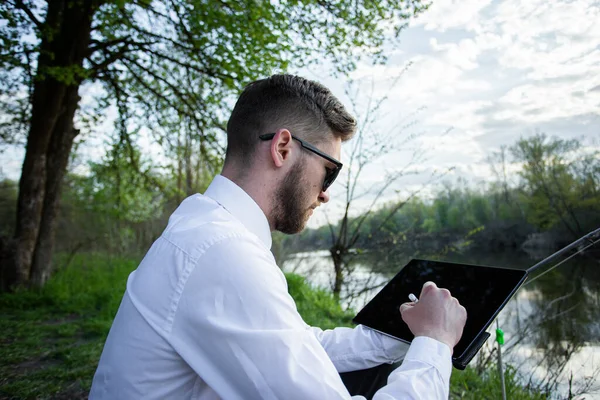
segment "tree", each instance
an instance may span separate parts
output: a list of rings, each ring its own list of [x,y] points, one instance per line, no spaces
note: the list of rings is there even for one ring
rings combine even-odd
[[[566,140],[555,138],[549,138],[544,134],[539,133],[528,139],[521,139],[510,149],[516,161],[523,163],[522,169],[519,173],[523,181],[523,201],[527,208],[527,215],[530,222],[539,228],[547,230],[560,223],[575,240],[592,227],[585,227],[585,220],[597,220],[600,203],[600,158],[597,151],[585,151],[578,139]],[[586,218],[582,218],[581,212],[589,214]],[[592,215],[596,218],[588,218]]]
[[[345,280],[352,272],[352,266],[348,259],[362,234],[369,237],[386,225],[395,214],[419,193],[414,190],[406,200],[400,201],[385,209],[385,214],[375,226],[369,226],[367,233],[363,228],[371,215],[381,203],[382,197],[402,177],[417,172],[414,168],[423,158],[425,152],[419,148],[415,149],[402,167],[395,170],[382,171],[383,180],[363,187],[362,174],[367,166],[376,162],[383,156],[392,154],[413,144],[416,134],[406,134],[406,129],[412,125],[413,121],[395,122],[395,128],[378,132],[373,123],[381,119],[381,108],[388,99],[387,95],[376,99],[374,93],[375,85],[372,81],[370,95],[358,84],[351,82],[346,87],[346,93],[351,103],[351,109],[354,114],[362,116],[358,122],[359,129],[352,143],[345,165],[346,174],[342,183],[345,197],[342,217],[336,224],[328,222],[331,244],[329,251],[333,262],[334,276],[332,290],[335,297],[339,298]],[[358,217],[353,218],[351,214],[357,203],[366,199],[367,205]],[[393,88],[402,74],[392,78],[389,88]],[[365,106],[358,103],[359,97],[368,99]]]
[[[421,0],[332,2],[319,0],[267,2],[252,0],[238,1],[216,0],[56,0],[45,2],[30,0],[6,0],[0,4],[0,40],[3,44],[0,56],[0,138],[8,143],[26,142],[26,151],[20,179],[12,262],[3,262],[4,287],[19,285],[42,286],[50,274],[55,225],[62,182],[74,141],[86,126],[93,126],[99,114],[114,106],[118,114],[116,125],[124,142],[132,144],[136,133],[145,128],[160,142],[176,134],[182,125],[190,125],[201,139],[200,154],[223,154],[217,138],[223,127],[223,117],[232,95],[247,81],[292,66],[302,66],[327,58],[340,73],[350,71],[361,57],[371,57],[377,62],[386,60],[383,47],[389,37],[397,38],[408,18],[421,12],[427,7]],[[79,107],[81,87],[100,88],[96,108],[90,111]]]
[[[171,212],[178,205],[177,196],[176,176],[169,173],[156,173],[151,168],[152,164],[151,160],[143,160],[139,151],[134,150],[133,156],[126,145],[117,138],[110,145],[109,150],[100,162],[89,162],[86,174],[69,173],[66,177],[61,197],[60,215],[58,221],[59,227],[56,236],[56,249],[74,256],[78,251],[99,252],[111,255],[138,256],[147,250],[149,244],[159,236],[164,227]],[[132,167],[130,157],[134,158],[141,173]]]

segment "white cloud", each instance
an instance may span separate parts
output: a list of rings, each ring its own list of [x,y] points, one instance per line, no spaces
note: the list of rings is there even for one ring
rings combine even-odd
[[[505,105],[507,108],[492,115],[497,120],[510,119],[533,123],[538,123],[551,119],[572,117],[589,113],[597,110],[598,100],[600,100],[600,95],[596,93],[585,94],[581,97],[570,95],[578,90],[583,92],[588,85],[583,82],[576,83],[567,85],[547,83],[543,86],[527,84],[513,88],[497,101],[501,105]],[[597,101],[589,101],[594,97]]]
[[[476,59],[486,52],[499,63],[496,67],[479,69],[492,81],[494,76],[507,79],[507,86],[497,100],[498,112],[489,114],[495,120],[510,119],[533,123],[588,114],[598,114],[599,92],[590,90],[600,85],[600,23],[600,8],[596,1],[532,1],[506,0],[494,6],[487,7],[445,2],[439,8],[439,17],[448,13],[448,21],[436,23],[429,20],[429,25],[441,32],[448,27],[459,28],[457,14],[471,16],[475,24],[465,24],[462,28],[473,33],[472,38],[445,43],[433,38],[430,42],[434,51],[444,53],[442,57],[451,66],[457,65],[456,58],[463,56],[466,67],[474,67]],[[459,103],[434,115],[435,122],[449,122],[448,116],[468,115],[477,110],[469,109],[470,103]],[[472,127],[476,121],[482,122],[485,117],[471,115],[465,127]],[[510,69],[523,71],[523,75],[510,78]],[[466,82],[469,78],[468,71],[457,78],[460,82]],[[485,13],[491,16],[486,18]]]
[[[422,166],[429,168],[456,166],[455,175],[466,176],[478,182],[492,177],[485,158],[501,144],[510,144],[525,132],[533,132],[539,127],[552,136],[577,137],[577,128],[588,133],[600,131],[600,23],[600,4],[594,0],[540,0],[462,1],[438,0],[405,31],[403,45],[395,53],[398,63],[388,66],[361,65],[351,77],[356,80],[373,79],[379,86],[374,95],[388,94],[390,78],[405,68],[406,63],[412,63],[390,95],[384,110],[390,116],[413,111],[420,107],[426,108],[418,117],[416,129],[423,133],[419,140],[423,147],[429,151],[429,161]],[[372,182],[377,179],[376,173],[367,173],[365,179]],[[446,135],[441,134],[450,128],[451,132]]]
[[[428,122],[436,125],[445,126],[451,126],[456,129],[467,130],[471,130],[472,131],[478,129],[485,120],[486,116],[476,113],[481,109],[492,106],[493,102],[490,100],[476,100],[463,102],[460,107],[453,106],[451,103],[445,103],[444,109],[432,115]]]
[[[474,29],[478,26],[481,11],[490,5],[491,0],[436,0],[425,13],[414,21],[411,25],[414,26],[423,25],[426,30],[444,32],[449,29]]]
[[[600,8],[597,2],[592,0],[564,1],[531,0],[526,2],[515,0],[505,0],[496,7],[491,18],[483,20],[477,32],[475,40],[478,46],[489,49],[488,38],[493,37],[500,37],[504,39],[490,47],[497,50],[498,60],[501,67],[527,71],[527,78],[536,81],[560,78],[570,78],[582,75],[590,77],[600,76],[600,53],[598,44],[600,40]]]
[[[443,60],[448,64],[459,68],[463,70],[471,70],[478,67],[477,58],[482,51],[472,39],[463,39],[456,43],[449,43],[439,44],[436,38],[430,38],[430,44],[433,50],[437,52],[441,52],[443,55]]]

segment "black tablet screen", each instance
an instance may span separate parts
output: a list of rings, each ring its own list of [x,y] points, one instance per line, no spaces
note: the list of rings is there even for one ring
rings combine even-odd
[[[477,336],[486,329],[513,294],[523,282],[526,276],[526,271],[511,269],[460,264],[413,259],[356,315],[354,321],[410,343],[414,337],[400,315],[399,308],[401,304],[409,301],[408,296],[411,292],[418,297],[425,281],[433,281],[439,287],[448,289],[455,298],[466,308],[468,316],[462,338],[455,347],[453,357],[460,357]]]

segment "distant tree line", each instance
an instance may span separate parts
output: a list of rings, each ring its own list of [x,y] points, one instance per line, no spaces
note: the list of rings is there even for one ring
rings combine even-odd
[[[553,138],[539,133],[534,136],[521,139],[511,147],[503,147],[488,158],[496,179],[484,186],[477,188],[460,179],[455,183],[444,183],[432,200],[414,197],[404,203],[396,202],[389,203],[370,213],[359,229],[359,237],[355,245],[356,250],[416,251],[435,252],[445,247],[460,247],[469,246],[495,251],[520,248],[524,245],[554,247],[567,243],[600,225],[600,157],[597,151],[584,147],[581,140]],[[281,251],[292,252],[314,249],[327,249],[331,246],[330,227],[307,230],[297,237],[279,237]],[[361,219],[360,215],[349,219],[348,225],[355,224]],[[390,210],[396,209],[400,203],[401,208],[390,216]]]

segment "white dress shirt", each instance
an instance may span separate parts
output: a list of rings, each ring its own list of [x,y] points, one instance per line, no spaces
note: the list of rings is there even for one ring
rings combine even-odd
[[[91,399],[351,399],[338,373],[367,368],[404,359],[403,364],[390,374],[387,385],[377,392],[374,399],[440,399],[448,397],[452,355],[448,346],[430,338],[417,337],[410,346],[362,326],[324,331],[307,325],[297,311],[294,301],[288,293],[286,280],[270,252],[271,234],[266,216],[252,198],[233,182],[219,175],[213,181],[204,195],[197,194],[186,199],[171,216],[166,230],[154,243],[138,267],[128,278],[127,288],[105,344],[90,392]]]

